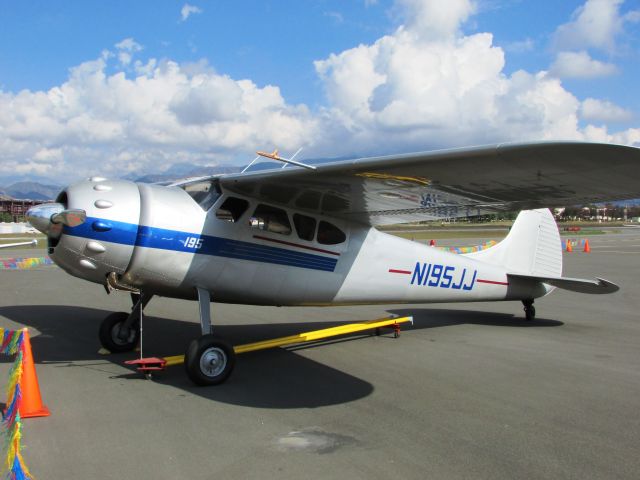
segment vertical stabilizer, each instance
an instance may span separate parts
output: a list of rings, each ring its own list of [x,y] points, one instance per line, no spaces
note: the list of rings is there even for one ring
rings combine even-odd
[[[560,236],[553,216],[548,209],[521,211],[506,238],[496,245],[486,250],[470,254],[473,258],[506,268],[509,273],[550,277],[560,277],[562,273],[562,249]]]

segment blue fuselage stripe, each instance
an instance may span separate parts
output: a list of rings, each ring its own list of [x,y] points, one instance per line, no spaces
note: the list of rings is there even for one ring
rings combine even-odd
[[[88,217],[83,224],[76,227],[64,227],[63,232],[68,235],[101,241],[133,246],[215,256],[284,265],[331,272],[335,270],[337,259],[270,246],[220,237],[178,231]]]

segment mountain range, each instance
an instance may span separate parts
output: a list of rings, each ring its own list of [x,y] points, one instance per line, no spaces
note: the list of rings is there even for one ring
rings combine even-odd
[[[0,187],[0,195],[9,199],[49,200],[54,199],[63,187],[55,185],[48,185],[31,181],[15,182],[7,187]]]

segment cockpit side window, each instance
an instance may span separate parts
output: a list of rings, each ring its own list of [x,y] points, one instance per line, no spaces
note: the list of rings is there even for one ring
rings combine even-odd
[[[185,185],[181,187],[200,205],[200,206],[204,211],[208,211],[220,196],[221,194],[217,179],[209,180]]]
[[[317,222],[314,218],[301,214],[295,213],[293,216],[293,220],[296,231],[298,235],[301,239],[309,241],[313,241]]]
[[[285,235],[289,235],[292,231],[288,216],[285,210],[264,204],[259,204],[256,208],[250,220],[250,227],[266,231]]]
[[[238,221],[242,215],[247,209],[250,203],[246,200],[234,197],[227,197],[216,212],[216,218],[233,223]]]
[[[318,243],[326,245],[334,245],[342,243],[346,240],[346,236],[344,232],[340,229],[334,225],[328,222],[324,221],[319,222],[317,238]]]

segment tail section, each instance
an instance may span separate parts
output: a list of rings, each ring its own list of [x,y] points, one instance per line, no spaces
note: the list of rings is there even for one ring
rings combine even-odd
[[[551,212],[547,209],[521,211],[506,238],[493,247],[483,251],[470,254],[473,258],[489,263],[502,266],[510,273],[546,277],[560,277],[562,273],[562,250],[561,241],[557,226]]]
[[[508,277],[527,291],[543,284],[547,293],[555,287],[576,292],[594,294],[601,294],[612,293],[618,290],[618,286],[604,279],[588,280],[562,277],[562,246],[557,226],[551,212],[547,209],[521,211],[506,238],[492,248],[483,251],[470,254],[475,259],[504,267],[507,271]]]

